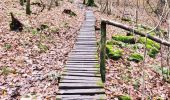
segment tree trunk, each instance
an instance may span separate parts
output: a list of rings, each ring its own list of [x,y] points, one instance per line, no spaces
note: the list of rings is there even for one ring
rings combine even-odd
[[[30,15],[31,14],[30,5],[30,0],[27,0],[26,9],[26,14]]]
[[[157,8],[155,12],[158,16],[161,16],[163,11],[163,9],[165,5],[165,0],[159,0],[157,4]]]

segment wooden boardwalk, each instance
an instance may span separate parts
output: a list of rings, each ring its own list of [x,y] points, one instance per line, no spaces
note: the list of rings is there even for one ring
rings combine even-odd
[[[77,41],[74,47],[74,48],[69,55],[69,56],[66,66],[65,64],[65,69],[63,75],[59,84],[59,92],[57,96],[57,100],[105,100],[106,96],[105,97],[105,92],[101,80],[99,68],[97,66],[98,62],[97,53],[97,47],[95,33],[95,19],[94,15],[92,11],[86,11],[86,15],[85,16],[86,18],[84,22],[83,23],[78,36],[77,39]]]

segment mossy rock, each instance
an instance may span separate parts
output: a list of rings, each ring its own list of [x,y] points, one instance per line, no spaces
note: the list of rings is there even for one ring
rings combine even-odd
[[[152,39],[147,39],[147,45],[149,45],[158,49],[159,51],[160,48],[160,44],[156,42],[151,40]],[[145,42],[146,38],[144,37],[140,37],[138,41],[140,43],[145,44]]]
[[[149,50],[148,55],[153,58],[157,57],[156,56],[159,52],[160,51],[156,48],[153,48]]]
[[[126,95],[122,96],[119,96],[118,99],[121,100],[132,100],[130,96]]]
[[[128,22],[132,22],[132,20],[131,19],[127,17],[124,17],[120,19],[123,21]]]
[[[122,48],[123,47],[125,47],[125,44],[123,42],[114,40],[110,40],[112,41],[107,41],[106,44],[109,45],[117,45]]]
[[[114,59],[112,60],[117,60],[122,57],[122,53],[123,51],[119,49],[113,50],[113,46],[111,45],[106,45],[106,52],[109,58]]]
[[[134,54],[131,54],[128,58],[129,61],[133,61],[138,63],[139,62],[143,60],[143,56],[141,54],[137,53],[132,53]]]
[[[126,43],[134,44],[135,42],[135,40],[133,36],[128,36],[118,35],[116,36],[112,36],[112,39],[118,41],[120,41]]]

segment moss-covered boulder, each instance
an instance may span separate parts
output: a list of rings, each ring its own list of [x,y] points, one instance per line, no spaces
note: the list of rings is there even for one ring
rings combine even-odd
[[[160,44],[150,39],[147,39],[147,45],[151,45],[149,46],[154,47],[158,49],[159,51],[160,47]],[[138,41],[140,43],[145,44],[146,38],[144,37],[140,37]]]
[[[115,35],[117,36],[112,36],[112,39],[118,41],[120,41],[126,43],[134,44],[135,42],[135,40],[133,36],[127,36],[119,35]]]
[[[113,49],[113,46],[111,45],[106,45],[106,52],[109,58],[115,60],[117,60],[121,58],[122,56],[122,52],[124,52],[120,49]]]
[[[122,48],[123,47],[125,47],[125,43],[121,42],[122,41],[110,40],[112,41],[107,41],[106,44],[109,45],[117,45]]]
[[[132,53],[128,58],[129,61],[133,61],[138,63],[139,62],[143,60],[143,56],[141,54],[137,53]]]
[[[156,48],[151,48],[148,53],[149,56],[153,58],[157,57],[156,56],[159,52],[160,51]]]

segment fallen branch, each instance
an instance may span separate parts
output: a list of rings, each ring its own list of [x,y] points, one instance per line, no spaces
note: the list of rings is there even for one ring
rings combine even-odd
[[[147,35],[145,33],[137,31],[138,30],[135,30],[129,26],[125,25],[124,24],[113,21],[105,20],[107,19],[102,19],[102,22],[108,24],[108,25],[112,25],[119,28],[132,32],[132,31],[136,34],[144,37]],[[170,47],[170,42],[163,40],[157,37],[154,37],[148,34],[147,37],[152,40],[156,42],[160,43],[166,46]]]

